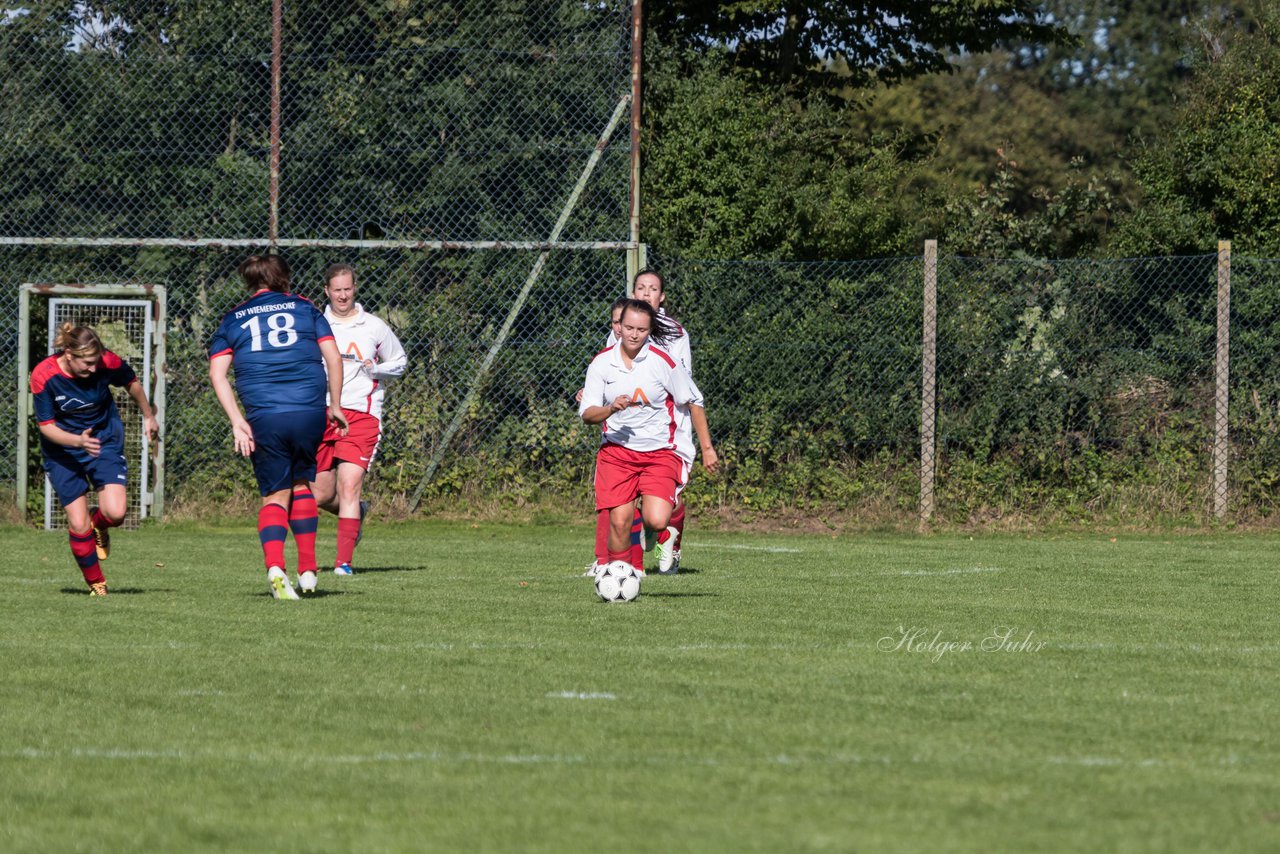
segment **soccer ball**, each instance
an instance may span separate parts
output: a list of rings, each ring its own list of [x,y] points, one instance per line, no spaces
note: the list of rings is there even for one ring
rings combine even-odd
[[[632,565],[624,561],[613,561],[597,572],[595,583],[596,592],[600,600],[607,602],[630,602],[638,597],[640,590],[640,577]]]

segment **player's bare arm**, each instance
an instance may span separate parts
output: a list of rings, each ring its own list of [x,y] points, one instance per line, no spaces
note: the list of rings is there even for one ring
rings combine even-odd
[[[159,434],[158,423],[154,412],[151,407],[141,382],[136,379],[127,386],[126,391],[135,402],[143,415],[144,423],[143,427],[145,435],[152,441],[156,440]]]
[[[343,376],[341,358],[336,343],[330,338],[319,342],[320,351],[326,367],[330,406],[329,407],[329,420],[339,425],[341,434],[345,436],[349,426],[341,407]]]
[[[91,435],[91,429],[87,429],[81,433],[75,433],[65,430],[51,422],[39,425],[39,431],[46,440],[64,447],[86,450],[92,456],[98,456],[101,449],[100,441],[95,437]]]
[[[718,455],[711,440],[704,406],[690,403],[689,408],[691,421],[700,446],[702,462],[707,471],[714,472],[718,465]]]
[[[635,404],[629,395],[620,395],[609,404],[590,407],[584,410],[581,417],[585,423],[592,424],[602,423],[611,415]]]
[[[249,456],[255,448],[252,429],[240,410],[232,387],[228,378],[228,373],[232,359],[231,354],[221,354],[211,358],[209,371],[210,381],[217,398],[232,426],[234,449],[243,456]]]

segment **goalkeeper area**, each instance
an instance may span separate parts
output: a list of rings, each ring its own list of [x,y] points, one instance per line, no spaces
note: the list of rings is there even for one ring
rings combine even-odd
[[[591,525],[547,518],[538,525],[433,522],[371,523],[356,577],[324,576],[313,600],[273,601],[246,525],[150,524],[117,536],[107,569],[112,595],[92,601],[52,536],[25,528],[6,527],[3,701],[0,705],[0,845],[6,850],[728,851],[1263,850],[1274,848],[1280,815],[1280,753],[1274,741],[1274,702],[1280,691],[1275,535],[828,536],[691,531],[678,576],[647,578],[636,603],[600,604],[580,568],[590,557]],[[333,542],[330,519],[319,534],[322,564]]]

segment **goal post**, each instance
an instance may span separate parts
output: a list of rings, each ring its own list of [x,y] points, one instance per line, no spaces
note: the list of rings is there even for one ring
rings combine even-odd
[[[134,524],[145,518],[162,517],[164,509],[164,463],[166,308],[166,288],[159,285],[103,284],[26,284],[21,285],[19,311],[17,478],[16,501],[19,513],[26,517],[30,492],[29,474],[32,442],[38,438],[31,435],[32,400],[29,387],[33,337],[32,297],[45,301],[47,321],[46,353],[51,352],[57,327],[65,321],[96,328],[105,345],[132,364],[154,408],[160,432],[157,442],[148,442],[136,404],[123,390],[116,390],[116,402],[125,423],[126,454],[133,470],[129,481],[127,522]],[[63,527],[46,479],[44,521],[46,529]]]

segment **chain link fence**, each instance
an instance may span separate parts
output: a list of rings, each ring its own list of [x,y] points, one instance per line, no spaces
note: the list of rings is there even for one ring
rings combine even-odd
[[[631,2],[493,2],[193,0],[177,5],[56,1],[24,3],[0,20],[4,99],[0,99],[0,367],[16,380],[16,395],[0,399],[0,489],[40,471],[19,471],[13,442],[26,377],[18,377],[18,288],[24,283],[165,285],[168,298],[165,484],[170,504],[198,504],[252,491],[248,464],[232,456],[223,417],[207,385],[205,346],[222,313],[243,296],[234,267],[250,251],[284,250],[304,296],[320,297],[319,270],[338,259],[358,267],[362,302],[390,322],[407,346],[410,370],[390,391],[383,451],[370,487],[377,501],[408,508],[425,499],[537,502],[553,495],[587,501],[595,435],[575,418],[571,398],[605,333],[606,305],[623,290],[634,238]],[[684,259],[660,246],[671,311],[692,331],[695,371],[726,468],[721,476],[695,478],[688,495],[694,505],[820,515],[835,510],[897,525],[919,513],[949,523],[992,522],[1009,516],[1132,523],[1269,516],[1280,462],[1276,261],[1214,257],[1054,261],[901,258],[854,262],[711,262]],[[42,330],[44,303],[35,302],[31,323]]]
[[[992,522],[1006,516],[1144,524],[1159,520],[1256,519],[1272,515],[1280,452],[1279,261],[1235,258],[1231,266],[1229,410],[1219,409],[1216,365],[1218,258],[1202,257],[1064,261],[940,258],[937,287],[937,522]],[[692,334],[695,377],[707,398],[710,423],[727,470],[720,476],[695,478],[689,494],[694,505],[824,514],[842,509],[900,525],[919,509],[924,267],[921,257],[852,262],[714,262],[655,257],[668,279],[668,306]],[[534,503],[549,498],[587,501],[596,433],[577,420],[572,400],[589,360],[605,339],[607,306],[625,288],[625,253],[553,251],[523,301],[539,252],[414,252],[377,249],[346,256],[359,268],[360,300],[395,327],[411,357],[407,376],[390,386],[384,442],[371,487],[380,502],[407,507],[415,497]],[[207,384],[206,345],[223,312],[244,296],[235,269],[243,249],[0,248],[0,273],[6,281],[162,284],[169,290],[165,485],[172,504],[226,498],[252,489],[249,467],[231,454],[226,422]],[[302,294],[321,299],[320,270],[336,258],[331,250],[295,249],[288,254]],[[0,365],[16,380],[17,331],[14,289],[5,290]],[[1220,412],[1226,416],[1228,480],[1213,478]],[[0,440],[0,482],[18,478],[12,444]],[[16,435],[16,403],[0,412],[3,435]],[[517,304],[509,335],[499,342],[499,332]],[[39,302],[32,306],[34,328],[44,329]]]
[[[442,243],[548,241],[571,189],[630,89],[630,4],[626,2],[372,2],[288,2],[274,20],[270,1],[199,0],[173,5],[132,2],[92,4],[66,1],[29,3],[0,19],[0,64],[6,70],[0,109],[0,236],[30,240],[74,236],[102,241],[370,241]],[[591,183],[562,229],[562,241],[626,241],[629,234],[630,139],[626,122],[604,141]]]

